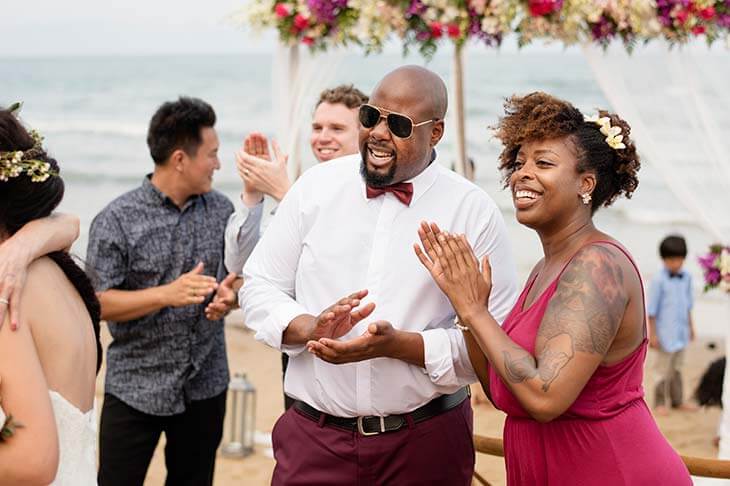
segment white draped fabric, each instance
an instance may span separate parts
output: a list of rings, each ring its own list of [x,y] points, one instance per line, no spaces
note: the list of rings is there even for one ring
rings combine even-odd
[[[654,45],[649,48],[639,48],[630,56],[619,46],[604,51],[596,46],[584,46],[584,51],[597,81],[610,104],[632,127],[632,134],[640,150],[643,162],[650,166],[692,218],[708,233],[708,242],[730,243],[730,112],[730,53],[724,48],[712,51],[703,46],[672,47],[667,45]],[[730,459],[730,370],[726,370],[723,398],[724,412],[720,427],[721,441],[719,458]],[[716,316],[728,320],[726,328],[730,334],[730,302],[723,308],[725,316]],[[695,484],[726,484],[730,481],[697,479]],[[730,336],[727,340],[727,352],[730,357]]]
[[[311,121],[314,105],[321,91],[329,86],[343,57],[344,50],[330,50],[324,53],[311,54],[307,48],[300,49],[299,46],[285,46],[281,44],[277,49],[272,67],[272,96],[274,118],[276,125],[276,137],[285,153],[289,153],[289,168],[292,178],[298,177],[302,170],[313,163],[313,158],[305,143]]]
[[[730,97],[727,81],[730,77],[730,54],[726,51],[703,51],[694,46],[683,48],[655,45],[650,48],[639,48],[630,56],[619,46],[604,51],[597,46],[585,46],[584,51],[600,87],[615,110],[631,124],[632,132],[645,162],[657,169],[657,173],[699,224],[717,241],[730,241],[730,220],[727,216],[730,200]]]

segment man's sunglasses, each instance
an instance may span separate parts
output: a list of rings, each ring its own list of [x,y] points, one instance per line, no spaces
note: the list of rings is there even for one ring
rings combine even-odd
[[[362,104],[359,109],[359,120],[362,126],[367,129],[372,129],[379,123],[380,119],[385,118],[388,128],[392,134],[399,138],[404,139],[410,138],[413,132],[413,128],[437,121],[439,119],[431,119],[418,123],[414,123],[412,119],[406,115],[392,112],[385,114],[378,107],[367,104]]]

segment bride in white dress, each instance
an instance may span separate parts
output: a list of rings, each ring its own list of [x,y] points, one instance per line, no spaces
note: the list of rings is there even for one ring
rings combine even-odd
[[[24,426],[0,444],[0,484],[80,486],[96,485],[96,416],[94,406],[95,381],[100,361],[100,348],[98,340],[99,306],[88,278],[65,252],[56,252],[35,261],[28,267],[26,279],[24,266],[35,257],[69,244],[68,221],[38,220],[47,217],[63,197],[63,182],[58,175],[58,165],[43,150],[38,139],[30,136],[9,110],[0,110],[0,251],[0,366],[2,409]],[[38,163],[47,164],[48,178],[42,178],[43,168]],[[74,221],[72,233],[78,231],[78,223]],[[7,285],[14,282],[15,292]],[[24,288],[18,297],[17,288]]]

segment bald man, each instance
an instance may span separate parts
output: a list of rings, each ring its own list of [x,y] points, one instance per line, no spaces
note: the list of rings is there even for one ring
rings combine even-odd
[[[308,170],[284,197],[270,226],[246,264],[240,298],[247,325],[256,331],[256,338],[291,355],[284,391],[297,401],[277,422],[272,433],[276,463],[272,485],[308,484],[325,485],[362,484],[470,484],[473,472],[472,417],[467,385],[477,380],[462,332],[454,327],[454,309],[416,258],[413,247],[421,220],[435,221],[445,231],[465,234],[479,257],[489,253],[495,283],[488,304],[493,315],[504,318],[516,299],[517,288],[513,262],[501,214],[484,191],[437,163],[435,147],[442,138],[448,97],[444,83],[437,75],[421,67],[404,66],[386,75],[376,88],[369,103],[360,107],[359,154],[339,158]]]

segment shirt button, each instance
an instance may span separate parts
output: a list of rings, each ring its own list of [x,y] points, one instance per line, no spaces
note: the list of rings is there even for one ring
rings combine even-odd
[[[438,378],[438,374],[436,373],[432,373],[431,376],[432,379],[436,379]]]

